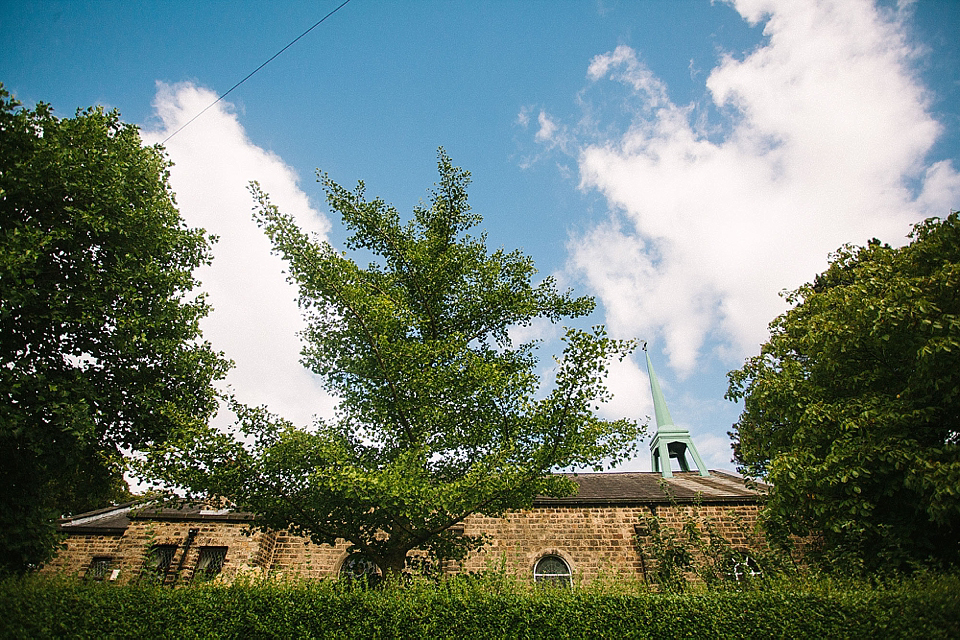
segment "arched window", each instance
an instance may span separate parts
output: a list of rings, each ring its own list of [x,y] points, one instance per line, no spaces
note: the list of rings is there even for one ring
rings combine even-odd
[[[737,581],[759,577],[762,573],[762,570],[753,558],[746,554],[738,554],[731,557],[731,567],[727,575],[731,579]]]
[[[370,586],[376,586],[382,579],[382,572],[378,565],[366,556],[360,553],[354,553],[345,559],[341,565],[339,573],[340,577],[349,580],[359,580],[364,582]]]
[[[558,586],[570,587],[572,583],[571,576],[571,570],[565,561],[560,557],[556,555],[547,555],[538,560],[534,569],[534,576],[535,582],[540,583],[550,584]]]

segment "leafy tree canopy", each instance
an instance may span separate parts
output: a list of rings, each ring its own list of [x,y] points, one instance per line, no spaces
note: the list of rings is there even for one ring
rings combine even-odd
[[[956,211],[944,219],[930,219],[913,227],[910,245],[896,249],[873,240],[865,247],[845,246],[832,256],[828,270],[787,297],[794,307],[771,323],[771,338],[743,368],[730,373],[729,399],[744,399],[744,412],[734,428],[735,456],[745,474],[771,481],[773,488],[766,514],[770,531],[778,536],[816,534],[826,563],[842,559],[844,568],[852,562],[867,569],[904,569],[923,562],[956,563],[960,557],[960,259],[960,223]]]
[[[19,571],[46,560],[56,548],[56,517],[102,506],[126,493],[122,472],[124,452],[144,449],[165,440],[184,425],[210,416],[218,404],[211,382],[224,376],[228,363],[201,341],[198,321],[208,310],[202,299],[191,295],[194,268],[210,260],[208,242],[202,231],[185,228],[167,181],[169,164],[159,147],[143,147],[136,127],[119,122],[119,114],[98,109],[79,110],[75,118],[57,119],[45,103],[25,110],[0,87],[0,394],[4,399],[0,409],[0,571]]]
[[[239,508],[258,514],[258,525],[308,535],[319,544],[345,539],[389,573],[402,571],[408,550],[426,549],[438,557],[458,557],[483,542],[460,533],[455,526],[472,513],[491,515],[530,505],[535,495],[564,495],[574,490],[572,481],[549,471],[572,466],[593,466],[628,455],[645,428],[627,420],[604,421],[593,412],[608,396],[604,383],[608,361],[628,355],[634,343],[609,339],[602,330],[567,330],[563,355],[557,361],[552,390],[541,395],[534,341],[516,345],[510,330],[540,317],[554,321],[587,315],[595,307],[592,299],[559,292],[551,277],[532,285],[536,272],[532,260],[520,252],[488,251],[485,236],[467,233],[482,219],[467,204],[468,173],[454,166],[442,150],[439,155],[440,180],[427,204],[416,207],[411,221],[402,223],[396,210],[379,199],[366,200],[362,183],[352,192],[321,175],[330,208],[339,213],[350,232],[347,249],[376,259],[364,268],[328,244],[310,239],[254,185],[258,221],[288,264],[309,321],[302,360],[340,400],[337,419],[301,429],[260,410],[237,406],[240,433],[228,436],[208,430],[151,462],[156,476],[198,494],[225,496]]]

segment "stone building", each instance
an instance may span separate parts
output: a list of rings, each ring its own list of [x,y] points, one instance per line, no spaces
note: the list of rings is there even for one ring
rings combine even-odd
[[[651,550],[644,548],[645,536],[643,516],[657,516],[666,526],[680,527],[695,511],[701,519],[709,518],[733,548],[749,549],[750,531],[756,520],[757,496],[739,477],[713,470],[708,477],[695,472],[675,472],[668,479],[655,472],[590,473],[573,476],[580,489],[574,497],[536,499],[532,508],[509,513],[499,518],[471,516],[464,523],[464,534],[486,533],[489,543],[462,563],[446,562],[441,569],[444,573],[474,572],[502,568],[518,576],[542,579],[589,581],[601,575],[626,575],[647,579],[654,560]],[[337,577],[342,571],[364,571],[363,559],[348,554],[346,542],[321,546],[285,532],[250,531],[251,515],[204,508],[134,510],[128,504],[85,514],[61,522],[66,548],[44,569],[121,582],[146,579],[170,584],[211,577],[222,572],[226,578],[249,572],[321,578]]]
[[[650,445],[653,472],[584,473],[571,475],[579,489],[576,495],[560,498],[538,498],[531,508],[508,513],[502,517],[469,516],[462,524],[465,535],[486,534],[487,546],[458,563],[446,561],[437,570],[447,574],[500,569],[521,577],[570,583],[588,582],[600,576],[630,576],[647,580],[655,567],[654,542],[645,524],[653,516],[664,526],[677,530],[693,518],[701,524],[709,521],[714,534],[721,534],[729,548],[748,554],[758,509],[758,493],[733,474],[706,470],[688,431],[674,426],[648,355],[647,359],[658,429]],[[90,578],[116,581],[153,580],[166,584],[183,583],[222,575],[226,579],[245,573],[330,578],[345,574],[376,574],[379,569],[361,556],[348,553],[348,544],[319,545],[284,531],[263,532],[251,529],[252,515],[197,506],[178,510],[146,508],[135,510],[128,504],[67,518],[61,524],[67,547],[43,570],[82,574]],[[692,472],[685,454],[690,453],[697,470]],[[679,470],[673,472],[671,460],[676,460]]]

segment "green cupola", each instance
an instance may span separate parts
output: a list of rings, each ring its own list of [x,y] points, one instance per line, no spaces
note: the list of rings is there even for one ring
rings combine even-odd
[[[664,398],[650,358],[645,341],[643,345],[654,405],[657,429],[650,446],[652,468],[654,472],[661,472],[664,477],[672,477],[670,458],[676,458],[682,471],[691,471],[685,455],[689,451],[700,475],[705,477],[710,475],[695,446],[688,430],[674,425]]]

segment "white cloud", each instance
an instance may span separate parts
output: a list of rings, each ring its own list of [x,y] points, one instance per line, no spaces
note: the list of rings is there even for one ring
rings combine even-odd
[[[296,333],[305,326],[296,304],[296,289],[284,280],[282,259],[270,254],[270,243],[252,219],[253,201],[247,189],[249,182],[256,179],[281,210],[294,216],[302,228],[323,237],[329,230],[329,221],[313,207],[298,184],[298,175],[277,156],[251,143],[228,102],[220,102],[168,141],[165,146],[173,163],[170,179],[181,213],[188,225],[219,236],[212,265],[201,269],[198,275],[214,311],[201,323],[205,338],[237,363],[226,380],[240,401],[252,405],[266,404],[272,411],[303,426],[310,423],[314,414],[330,416],[335,402],[320,389],[318,379],[299,364],[300,343]],[[186,83],[172,86],[160,83],[153,105],[162,124],[158,130],[145,130],[142,136],[148,144],[161,141],[216,99],[214,92]],[[221,415],[217,424],[224,424],[230,417]]]
[[[706,465],[707,469],[728,469],[732,466],[731,461],[733,454],[731,443],[728,437],[707,433],[696,434],[695,443],[698,452]],[[689,454],[687,458],[691,468],[696,465]]]
[[[541,142],[548,141],[552,141],[557,131],[557,125],[542,109],[538,117],[539,129],[536,134],[536,139]]]
[[[633,49],[625,45],[620,45],[611,53],[595,56],[589,65],[587,75],[591,80],[596,81],[610,74],[615,79],[631,86],[633,90],[642,96],[642,104],[647,108],[655,108],[669,103],[665,84],[651,72],[639,59]]]
[[[563,328],[559,325],[543,317],[535,318],[527,325],[514,325],[508,328],[508,336],[513,344],[518,345],[538,340],[542,342],[558,342],[563,333]]]
[[[765,42],[743,58],[725,55],[709,73],[705,83],[720,119],[706,132],[693,115],[701,109],[671,103],[665,85],[645,66],[636,51],[624,46],[591,60],[587,76],[595,83],[613,80],[628,88],[635,119],[625,133],[581,146],[579,160],[582,188],[600,190],[615,212],[609,221],[592,228],[570,243],[570,265],[599,293],[613,334],[663,339],[672,366],[682,375],[693,372],[706,344],[722,356],[738,359],[755,352],[766,335],[766,324],[786,308],[777,293],[808,281],[825,267],[827,255],[845,242],[864,243],[872,236],[899,245],[913,223],[931,215],[944,215],[960,204],[960,176],[948,161],[928,165],[926,157],[940,130],[928,110],[928,96],[911,66],[917,59],[896,13],[879,11],[867,0],[827,2],[744,0],[733,4],[748,22],[764,22]]]
[[[606,382],[607,388],[614,395],[608,403],[601,405],[598,415],[603,419],[614,420],[626,417],[641,423],[649,421],[649,430],[650,434],[654,433],[656,425],[653,419],[653,406],[648,377],[645,371],[637,364],[634,356],[610,363],[609,372]]]
[[[528,127],[530,120],[530,113],[533,107],[529,106],[523,106],[518,113],[515,120],[515,124],[523,128]]]

